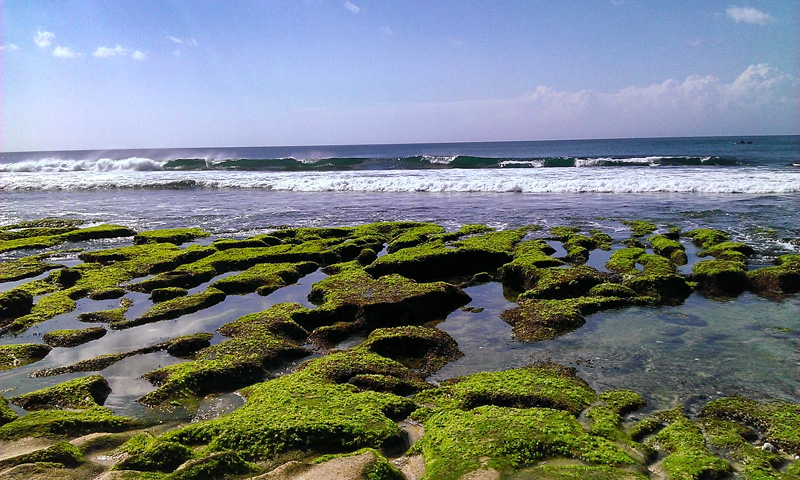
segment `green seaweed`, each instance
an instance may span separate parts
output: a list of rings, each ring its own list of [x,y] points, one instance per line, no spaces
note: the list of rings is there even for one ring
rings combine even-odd
[[[707,250],[721,243],[729,240],[729,235],[723,231],[712,229],[700,228],[702,229],[696,229],[685,232],[683,235],[689,237],[695,245]]]
[[[110,328],[115,329],[123,329],[154,322],[170,319],[177,318],[183,315],[199,311],[208,308],[221,302],[226,298],[225,293],[215,288],[209,287],[205,291],[191,295],[176,298],[156,304],[149,310],[139,317],[135,319],[118,321],[110,323]]]
[[[622,223],[630,227],[633,235],[636,237],[642,237],[647,235],[653,232],[657,229],[656,225],[650,222],[639,220],[634,220],[632,221],[623,221]]]
[[[577,377],[574,369],[551,363],[539,363],[531,366],[497,372],[483,372],[447,380],[438,389],[425,390],[415,397],[416,402],[437,410],[444,408],[458,408],[467,410],[486,405],[521,408],[544,407],[563,410],[573,415],[577,415],[594,401],[595,393],[581,378]]]
[[[85,410],[46,410],[34,411],[0,427],[0,440],[12,440],[27,437],[39,437],[54,438],[73,437],[95,432],[116,432],[128,430],[139,425],[137,421],[131,418],[115,416],[112,411],[104,407],[93,407]]]
[[[536,299],[522,300],[516,308],[504,311],[501,315],[502,319],[512,325],[514,337],[519,341],[535,341],[550,340],[563,334],[579,328],[585,324],[585,315],[597,312],[605,309],[616,308],[630,304],[630,300],[626,298],[614,297],[585,297],[558,299]]]
[[[787,254],[779,257],[775,260],[776,266],[760,268],[747,273],[750,289],[757,294],[766,297],[780,297],[788,294],[800,292],[800,254]]]
[[[736,295],[746,290],[748,286],[748,281],[747,268],[744,263],[736,261],[715,259],[713,260],[704,260],[697,263],[693,266],[692,273],[692,280],[697,282],[698,288],[711,294]]]
[[[8,402],[5,397],[0,396],[0,426],[1,426],[14,420],[19,416],[8,406]]]
[[[445,332],[437,329],[418,326],[399,327],[374,330],[360,346],[385,357],[400,361],[408,366],[417,368],[423,377],[427,377],[441,368],[446,364],[464,356],[453,338]]]
[[[685,248],[679,241],[672,239],[665,235],[656,235],[649,238],[649,241],[653,247],[655,253],[670,259],[677,265],[684,265],[689,261],[685,253]]]
[[[134,244],[163,243],[170,243],[178,245],[200,238],[207,237],[211,235],[199,228],[176,228],[174,229],[167,229],[146,231],[137,233],[134,237]]]
[[[12,344],[10,345],[0,345],[0,371],[7,370],[33,363],[44,358],[51,350],[50,346],[39,344]]]
[[[130,454],[114,465],[113,470],[161,471],[166,473],[171,472],[187,461],[194,457],[193,452],[185,446],[174,442],[137,436],[127,442],[119,449]]]
[[[9,401],[27,410],[56,409],[88,409],[94,407],[101,406],[111,391],[107,381],[101,376],[96,374],[71,380],[40,390],[10,398]]]
[[[741,396],[735,396],[718,399],[707,403],[702,410],[702,416],[741,422],[762,431],[766,440],[795,455],[800,454],[800,404],[784,402],[761,403]]]
[[[415,445],[413,450],[423,453],[425,460],[426,478],[441,480],[455,480],[470,472],[486,467],[501,471],[513,470],[533,465],[544,459],[555,457],[565,457],[578,459],[600,465],[631,465],[637,463],[620,448],[604,438],[592,436],[586,433],[575,418],[567,412],[545,408],[520,409],[499,407],[491,405],[478,407],[469,411],[450,409],[436,413],[425,420],[425,435]]]
[[[538,271],[535,285],[521,295],[519,300],[532,299],[559,299],[582,296],[588,293],[591,288],[606,281],[606,276],[592,267],[584,266],[575,266],[568,268],[546,268]]]
[[[84,329],[78,329],[56,330],[50,331],[43,335],[42,340],[47,344],[53,347],[74,347],[103,337],[108,332],[102,327],[92,327]]]
[[[216,288],[228,294],[241,294],[256,291],[261,295],[266,295],[282,287],[296,282],[300,277],[317,269],[317,264],[309,261],[296,264],[287,263],[267,264],[258,264],[238,274],[226,277],[211,284],[211,288]]]
[[[0,282],[6,282],[19,280],[40,275],[50,270],[54,269],[61,268],[61,265],[44,262],[43,260],[53,255],[49,253],[29,256],[14,260],[5,261],[0,264]]]
[[[80,449],[65,441],[61,441],[47,448],[1,460],[0,461],[0,471],[14,466],[28,463],[47,462],[55,463],[68,467],[76,467],[85,461],[83,454]]]

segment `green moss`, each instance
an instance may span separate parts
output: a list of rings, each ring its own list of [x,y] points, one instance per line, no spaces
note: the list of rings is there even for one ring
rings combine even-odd
[[[28,292],[22,289],[18,288],[0,293],[0,325],[7,323],[9,319],[13,319],[29,313],[33,305],[33,296]]]
[[[471,409],[484,405],[520,408],[545,407],[564,410],[575,416],[592,403],[595,398],[595,393],[586,383],[576,375],[574,369],[551,363],[540,363],[532,366],[497,372],[482,372],[452,379],[445,382],[438,388],[421,392],[414,398],[418,403],[431,406],[435,410],[445,408]]]
[[[473,275],[480,272],[492,271],[512,260],[512,248],[525,236],[525,231],[522,229],[513,231],[491,232],[470,237],[457,242],[450,247],[441,240],[433,240],[414,247],[405,248],[379,258],[365,269],[369,274],[376,277],[394,273],[417,280],[439,279],[462,275]]]
[[[139,424],[131,418],[115,416],[109,409],[102,407],[95,407],[84,410],[44,410],[31,412],[7,424],[0,427],[0,440],[12,440],[27,437],[43,437],[56,438],[68,436],[73,437],[95,432],[115,432],[127,430],[135,427]]]
[[[760,403],[743,397],[735,396],[711,401],[705,405],[702,411],[702,416],[737,421],[758,429],[763,433],[765,440],[795,455],[800,454],[800,404],[784,402]]]
[[[635,296],[637,294],[632,289],[623,285],[614,283],[601,283],[591,288],[588,292],[588,296],[607,297],[627,298]]]
[[[507,480],[645,480],[648,478],[642,474],[625,469],[606,466],[564,465],[544,465],[524,470],[507,476]]]
[[[742,292],[747,289],[748,283],[747,268],[745,264],[735,261],[713,259],[715,260],[704,260],[697,263],[693,266],[692,275],[692,280],[697,282],[699,288],[711,294],[729,294],[734,295]]]
[[[211,287],[216,288],[228,294],[250,293],[257,290],[260,295],[266,295],[284,286],[295,283],[301,276],[316,270],[317,264],[310,262],[304,262],[299,264],[282,263],[274,264],[260,264],[253,266],[241,273],[223,278],[212,283]]]
[[[678,241],[670,238],[665,235],[655,235],[657,236],[650,237],[649,240],[656,254],[669,258],[677,265],[682,265],[686,264],[688,260],[685,253],[685,247]]]
[[[125,319],[125,314],[133,304],[131,300],[123,297],[120,301],[120,307],[116,309],[93,312],[86,312],[78,315],[77,319],[82,322],[98,322],[107,323],[120,322]]]
[[[47,462],[56,463],[68,467],[76,467],[85,461],[82,452],[76,447],[67,442],[63,441],[44,449],[0,460],[0,470],[27,463]]]
[[[710,418],[703,418],[699,423],[710,445],[715,447],[731,450],[733,459],[741,464],[740,468],[745,478],[781,479],[780,473],[775,468],[783,463],[784,459],[780,456],[767,450],[763,450],[750,444],[744,437],[752,437],[752,431],[735,422]]]
[[[239,475],[254,472],[258,470],[256,466],[246,462],[236,452],[218,452],[205,457],[187,462],[182,468],[173,472],[168,478],[170,480],[206,480],[210,478],[219,478],[230,475]]]
[[[215,288],[209,287],[205,291],[191,295],[176,298],[159,303],[155,305],[141,316],[135,319],[118,321],[110,324],[110,328],[115,329],[122,329],[163,320],[177,318],[183,315],[199,311],[208,308],[221,302],[225,299],[226,295],[221,291]]]
[[[84,329],[54,330],[45,334],[42,339],[45,343],[53,347],[74,347],[103,337],[107,332],[103,327],[91,327]]]
[[[622,223],[630,227],[633,235],[636,237],[641,237],[649,234],[655,231],[658,227],[654,224],[646,221],[638,220],[634,220],[632,221],[623,221]]]
[[[722,231],[713,229],[695,229],[684,233],[684,235],[692,239],[694,244],[707,250],[718,244],[729,240],[728,234]]]
[[[357,387],[361,390],[371,390],[408,395],[431,387],[419,376],[397,361],[382,356],[371,352],[362,347],[342,352],[336,352],[300,365],[299,370],[304,377],[340,384],[347,383]]]
[[[262,235],[257,238],[239,239],[224,239],[216,240],[210,245],[219,251],[235,248],[252,248],[265,247],[275,245],[282,243],[281,240],[272,236]]]
[[[181,297],[188,295],[188,291],[184,288],[178,287],[166,287],[162,288],[158,288],[154,289],[150,292],[150,298],[154,303],[158,303],[162,302],[176,298]]]
[[[479,234],[494,231],[494,229],[485,225],[479,224],[467,224],[460,227],[458,231],[446,233],[432,236],[432,237],[446,242],[453,241],[465,236]]]
[[[576,234],[580,231],[580,227],[569,226],[571,227],[563,226],[554,226],[549,229],[550,233],[552,237],[563,242],[568,240],[572,235]]]
[[[445,233],[445,229],[439,225],[430,223],[432,224],[424,224],[407,229],[395,236],[387,248],[388,252],[391,253],[401,249],[418,245],[425,242],[435,235],[440,235]]]
[[[299,450],[323,453],[352,451],[364,447],[381,448],[403,444],[403,433],[391,418],[402,418],[414,408],[412,401],[394,395],[368,391],[358,393],[353,385],[329,383],[312,377],[306,372],[299,372],[249,387],[244,391],[248,399],[243,406],[231,413],[217,419],[195,423],[163,435],[164,439],[187,445],[207,445],[204,451],[219,451],[234,450],[247,459],[269,459],[286,452]]]
[[[760,295],[770,297],[778,297],[800,291],[800,254],[789,254],[780,256],[776,260],[776,266],[766,267],[747,272],[751,290]]]
[[[591,240],[594,244],[596,248],[603,250],[610,250],[613,239],[612,240],[611,236],[598,230],[591,230]]]
[[[315,460],[314,464],[320,464],[341,458],[345,458],[357,456],[366,457],[366,461],[362,470],[358,473],[359,477],[368,480],[404,480],[405,476],[381,454],[377,450],[370,448],[364,448],[351,453],[330,455],[325,455]]]
[[[19,280],[40,275],[50,270],[60,268],[60,265],[44,262],[43,260],[49,257],[52,254],[38,254],[40,255],[29,256],[14,260],[6,261],[0,263],[0,282],[6,282]]]
[[[594,268],[586,266],[576,266],[568,268],[548,268],[539,270],[536,276],[538,277],[535,285],[520,296],[520,300],[537,298],[542,299],[560,299],[585,295],[595,286],[605,282],[606,277]]]
[[[514,250],[514,257],[513,261],[502,266],[501,271],[503,283],[511,287],[526,290],[532,287],[538,278],[540,269],[548,267],[554,267],[563,265],[563,261],[550,257],[550,255],[556,251],[543,240],[530,240],[517,244]]]
[[[32,234],[41,234],[37,236],[26,236],[25,233],[18,233],[14,239],[0,241],[0,253],[15,250],[45,248],[53,246],[69,241],[78,241],[107,238],[125,237],[135,235],[134,231],[126,227],[115,225],[109,225],[106,224],[98,226],[85,228],[65,228],[51,227],[57,230],[54,230],[47,226],[45,230],[35,230]]]
[[[50,346],[38,344],[12,344],[10,345],[0,345],[0,371],[7,370],[35,362],[43,358],[52,350]]]
[[[694,479],[721,478],[732,473],[732,467],[728,462],[711,454],[706,447],[705,439],[699,427],[681,413],[671,420],[670,424],[648,440],[650,444],[661,450],[669,453],[662,463],[663,468],[667,471],[671,478],[678,479]]]
[[[2,231],[37,228],[76,228],[85,223],[85,221],[76,219],[43,218],[32,220],[24,221],[14,224],[0,227]]]
[[[644,248],[630,247],[628,248],[618,249],[613,252],[609,260],[605,265],[608,270],[618,273],[635,273],[638,259],[645,254]]]
[[[171,243],[177,245],[194,240],[198,238],[203,238],[211,235],[199,228],[177,228],[175,229],[165,229],[140,232],[134,236],[134,244],[163,243]]]
[[[101,375],[93,375],[67,381],[54,386],[15,397],[10,398],[9,401],[27,410],[56,409],[86,409],[102,405],[111,391],[107,381]]]
[[[397,360],[412,368],[417,368],[423,377],[427,377],[447,364],[463,356],[454,339],[445,332],[437,329],[417,326],[399,327],[374,330],[360,347],[365,348],[380,355]]]
[[[502,319],[513,326],[513,333],[515,338],[520,341],[533,341],[550,340],[584,325],[585,321],[584,315],[611,308],[616,308],[629,304],[629,299],[615,297],[580,297],[556,300],[552,299],[534,299],[521,301],[519,307],[505,311],[501,315]]]
[[[635,392],[628,390],[613,390],[604,392],[598,397],[599,403],[591,408],[586,415],[592,422],[590,430],[591,434],[601,436],[613,440],[621,440],[627,438],[621,430],[622,416],[625,414],[646,406],[646,403],[641,395]]]
[[[606,465],[628,465],[636,462],[621,449],[606,439],[587,434],[573,416],[566,412],[544,408],[520,409],[484,406],[468,411],[456,410],[445,410],[435,414],[425,421],[425,436],[415,445],[414,450],[422,452],[425,458],[426,478],[441,480],[455,480],[470,472],[487,467],[502,471],[514,470],[529,466],[551,457],[565,457],[579,459],[595,464]]]
[[[633,289],[639,296],[651,297],[653,301],[648,303],[667,303],[676,299],[680,300],[691,294],[692,290],[683,277],[677,273],[677,268],[671,260],[658,255],[647,254],[639,251],[641,249],[622,249],[623,253],[615,258],[616,251],[607,265],[609,269],[623,273],[623,285]],[[633,259],[644,268],[641,272],[633,268],[625,270]]]
[[[154,439],[145,439],[137,437],[135,443],[120,449],[131,454],[114,465],[113,470],[127,470],[171,472],[185,462],[194,457],[193,452],[185,446],[174,442]]]
[[[361,269],[349,269],[314,284],[309,295],[309,299],[320,303],[319,308],[295,319],[308,330],[340,321],[352,322],[356,320],[358,329],[367,331],[377,328],[421,323],[444,316],[453,310],[469,302],[471,298],[459,288],[445,282],[425,283],[418,283],[398,275],[388,275],[375,279]],[[402,249],[397,254],[416,248]]]
[[[8,405],[8,401],[4,397],[0,396],[0,426],[1,426],[14,420],[19,417]]]
[[[713,246],[704,252],[703,255],[709,255],[718,258],[728,255],[732,252],[738,253],[746,257],[752,256],[755,252],[753,248],[741,242],[735,242],[728,241],[720,243]]]

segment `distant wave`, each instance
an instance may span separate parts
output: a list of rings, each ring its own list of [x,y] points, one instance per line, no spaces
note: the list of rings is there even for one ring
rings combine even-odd
[[[578,168],[484,169],[335,171],[278,172],[256,171],[124,171],[106,171],[66,173],[60,172],[22,172],[12,175],[0,175],[0,191],[131,189],[252,189],[309,192],[454,192],[597,193],[708,193],[783,194],[800,192],[800,176],[795,169],[773,169],[758,167],[712,169],[694,166],[681,168]]]
[[[0,163],[0,172],[81,172],[153,171],[316,171],[389,170],[521,168],[576,167],[706,166],[740,166],[744,164],[740,160],[724,157],[666,156],[618,157],[595,157],[589,158],[569,157],[519,158],[500,158],[462,155],[450,156],[417,155],[397,158],[356,158],[341,157],[305,159],[292,157],[260,159],[241,158],[235,159],[220,159],[188,158],[161,160],[135,157],[120,159],[102,158],[94,160],[76,160],[56,158],[46,158],[16,162]]]

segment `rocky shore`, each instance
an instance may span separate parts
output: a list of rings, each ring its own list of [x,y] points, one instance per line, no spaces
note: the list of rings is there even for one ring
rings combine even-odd
[[[729,396],[706,401],[697,412],[677,407],[654,411],[636,389],[595,390],[570,367],[546,361],[502,371],[477,372],[435,383],[430,376],[464,355],[455,340],[435,324],[460,308],[470,310],[468,287],[498,281],[517,304],[501,314],[517,342],[546,342],[581,328],[589,315],[603,311],[678,305],[694,293],[723,302],[746,291],[773,302],[800,292],[800,254],[779,255],[772,266],[751,269],[748,259],[758,252],[722,231],[629,221],[630,236],[618,242],[605,232],[566,225],[546,229],[533,225],[499,232],[483,225],[465,225],[454,232],[432,223],[387,222],[336,228],[278,228],[246,238],[216,238],[196,227],[138,232],[120,225],[84,225],[74,220],[44,219],[0,227],[0,285],[10,285],[0,295],[0,372],[33,367],[57,349],[71,349],[137,327],[181,321],[247,295],[268,296],[312,274],[322,273],[308,293],[308,303],[283,303],[219,322],[219,327],[29,372],[29,381],[49,380],[44,388],[20,393],[15,385],[0,385],[0,478],[204,479],[213,478],[306,479],[686,479],[751,478],[800,479],[800,404],[783,400]],[[119,362],[155,354],[171,358],[170,363],[142,374],[152,387],[136,401],[161,416],[125,417],[104,406],[112,389],[102,371]],[[237,392],[245,402],[229,412],[190,422],[168,416],[169,411],[196,411],[203,396]],[[33,328],[42,332],[41,343],[9,341]],[[586,264],[594,251],[610,252],[603,266]],[[63,329],[49,326],[66,317],[86,327]],[[687,244],[700,253],[687,254]]]

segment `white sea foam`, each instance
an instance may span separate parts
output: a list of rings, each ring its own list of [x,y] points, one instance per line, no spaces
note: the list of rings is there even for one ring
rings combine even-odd
[[[424,155],[422,158],[432,164],[439,164],[444,165],[452,163],[458,156],[436,156]]]
[[[161,170],[164,163],[147,158],[132,157],[124,159],[111,159],[107,158],[80,160],[53,158],[46,158],[42,159],[0,164],[0,172],[101,172],[124,171],[150,171]]]
[[[590,167],[613,164],[623,165],[630,164],[653,165],[657,165],[659,161],[663,160],[666,157],[652,156],[646,157],[618,158],[601,158],[579,159],[575,159],[575,167]]]
[[[5,191],[26,190],[81,190],[119,188],[243,188],[306,192],[352,191],[357,192],[509,192],[532,193],[629,193],[780,194],[800,192],[800,174],[793,170],[772,170],[757,168],[720,169],[711,171],[703,167],[675,169],[582,169],[553,167],[544,169],[473,169],[322,172],[272,172],[186,171],[149,171],[100,170],[66,173],[57,170],[20,172],[0,176],[0,189]]]

